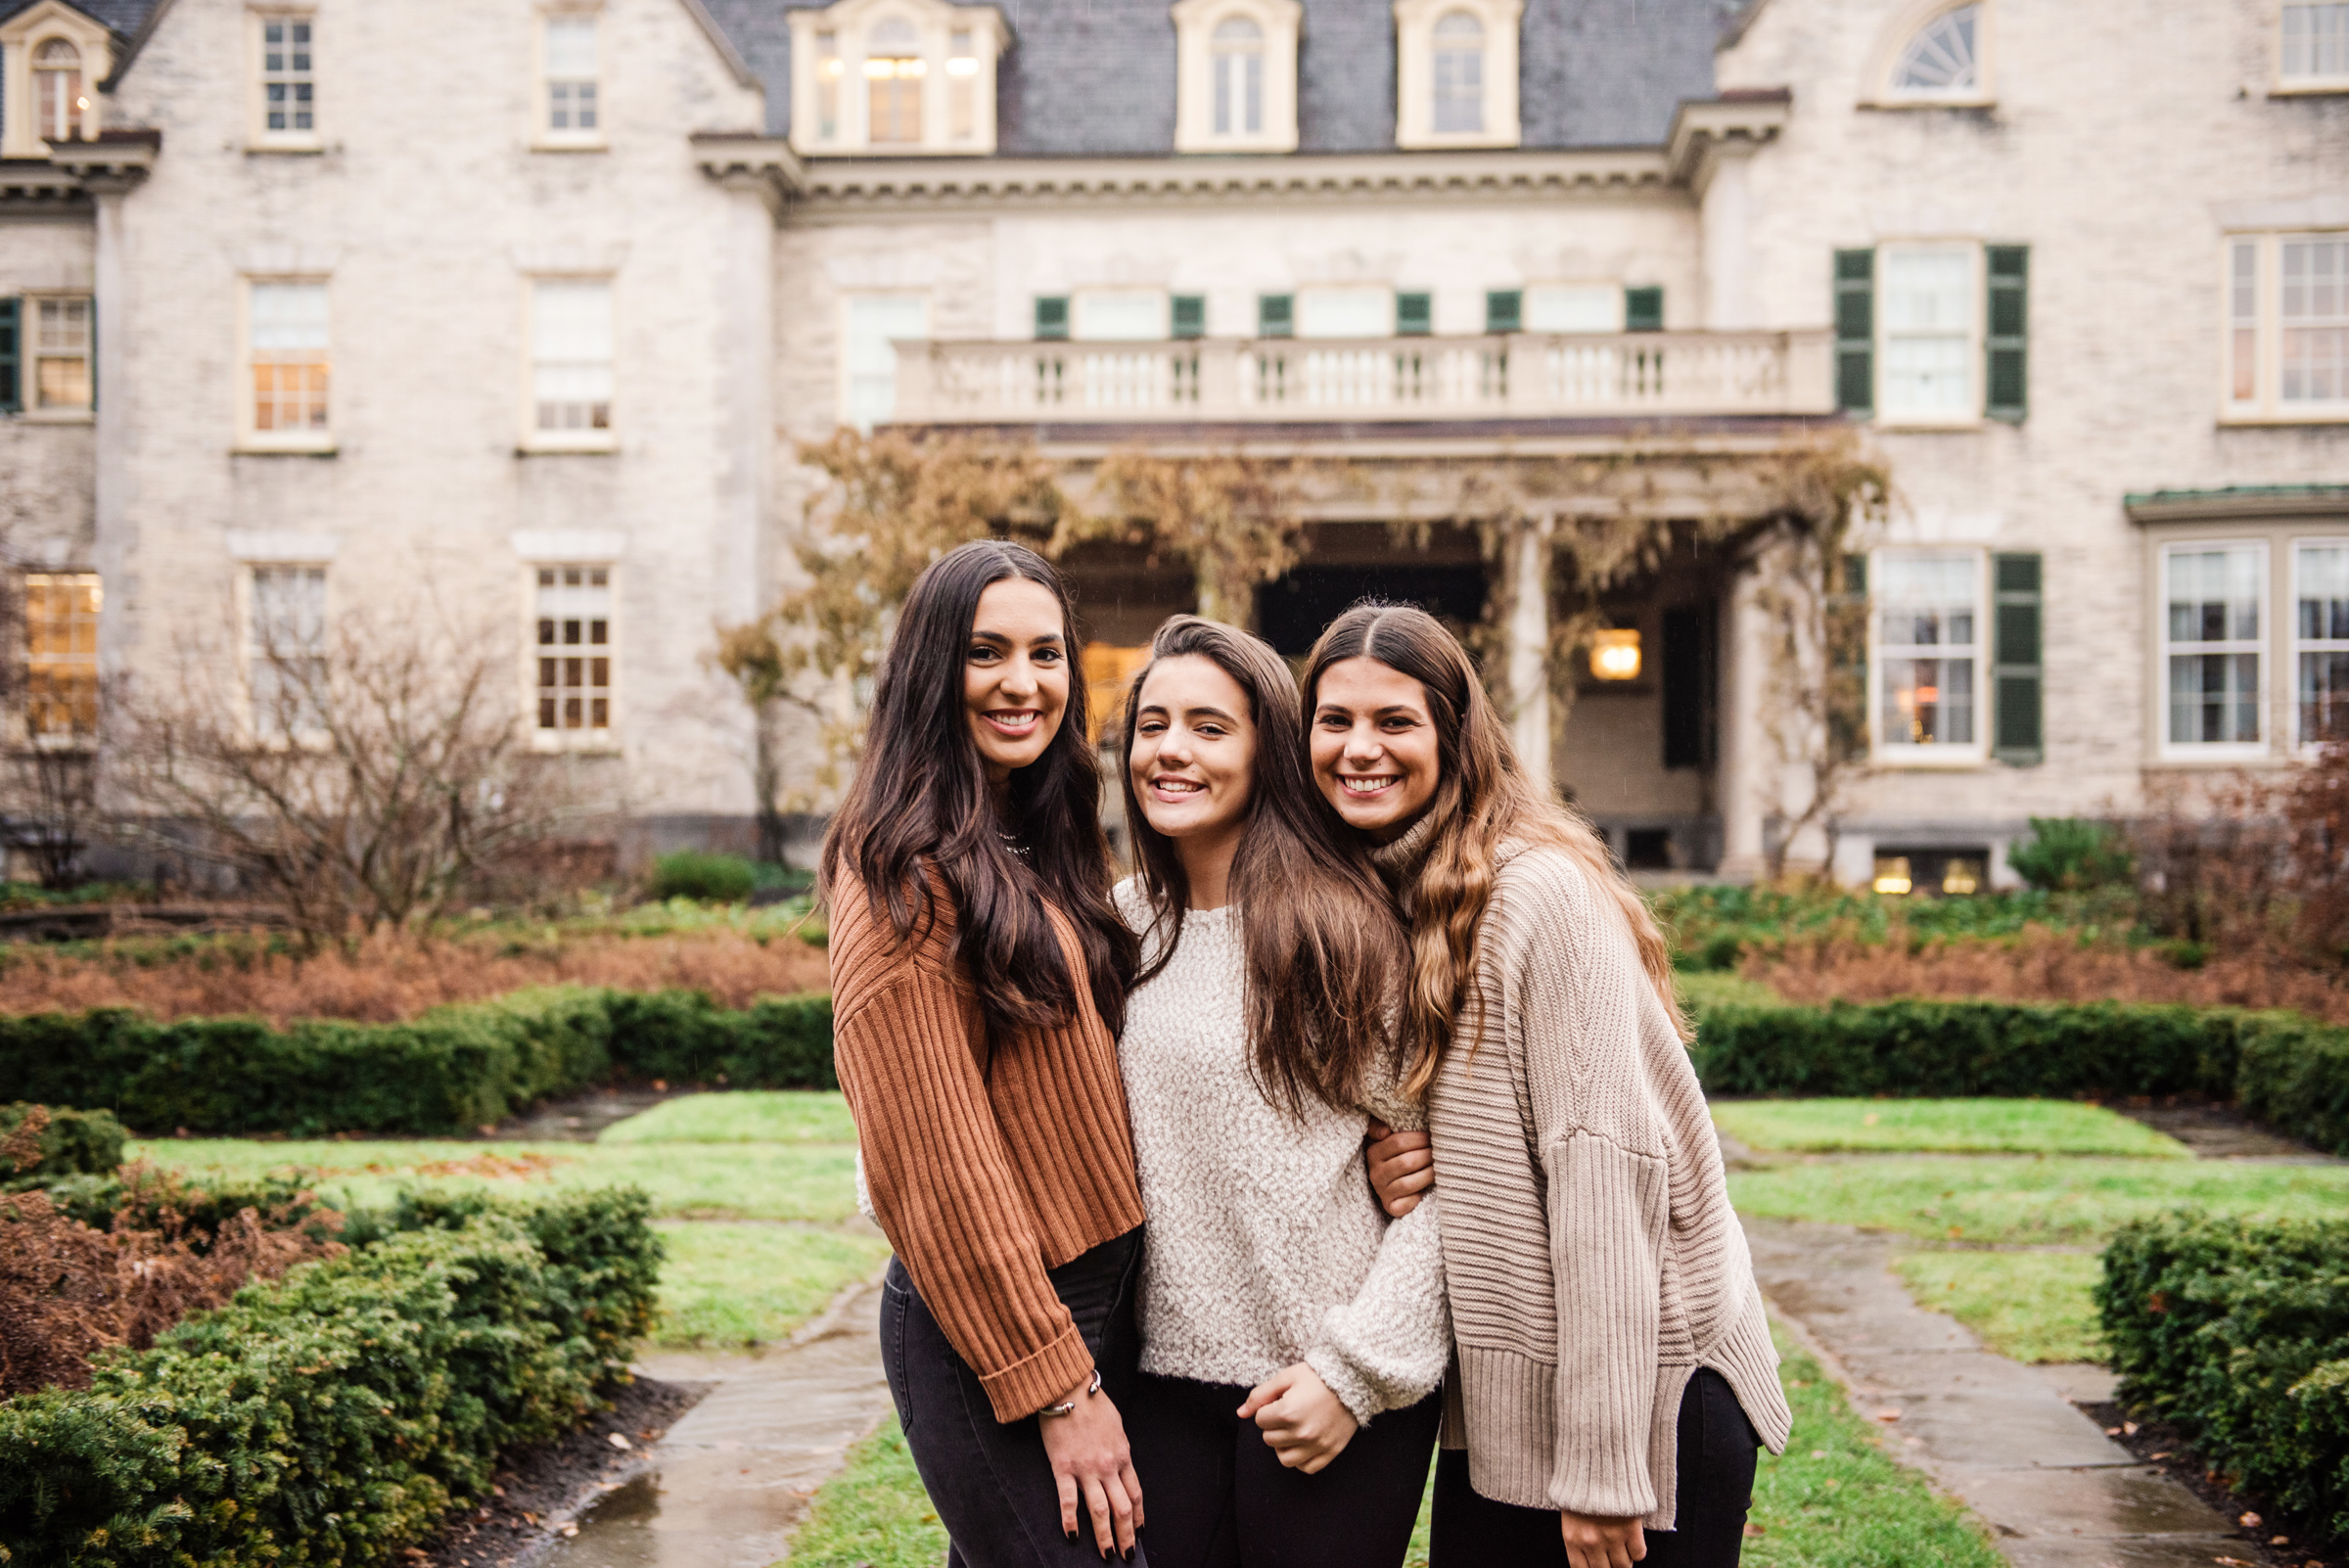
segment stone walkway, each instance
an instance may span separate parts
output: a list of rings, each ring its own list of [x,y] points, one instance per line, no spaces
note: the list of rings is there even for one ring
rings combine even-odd
[[[2160,1470],[2142,1465],[2069,1402],[2109,1398],[2111,1377],[2099,1368],[2033,1368],[1989,1352],[1956,1319],[1918,1307],[1889,1267],[1902,1242],[1845,1226],[1749,1219],[1745,1223],[1761,1284],[1777,1315],[1797,1326],[1865,1412],[1884,1423],[1892,1449],[1968,1505],[1990,1526],[2004,1554],[2019,1568],[2205,1568],[2242,1545],[2223,1519]]]
[[[870,1281],[845,1294],[789,1344],[757,1357],[648,1351],[637,1364],[664,1381],[715,1383],[710,1394],[668,1432],[646,1471],[607,1496],[579,1520],[576,1537],[561,1540],[538,1562],[548,1568],[765,1568],[784,1555],[789,1538],[815,1489],[841,1466],[847,1450],[878,1427],[891,1404],[877,1345],[878,1284]]]

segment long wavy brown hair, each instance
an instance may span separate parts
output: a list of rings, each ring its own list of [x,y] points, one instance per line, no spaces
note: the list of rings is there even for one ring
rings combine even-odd
[[[1677,999],[1668,943],[1648,907],[1589,821],[1530,780],[1466,651],[1438,621],[1417,608],[1365,602],[1348,611],[1326,628],[1310,655],[1302,705],[1308,715],[1316,709],[1319,683],[1332,665],[1366,656],[1421,683],[1438,737],[1441,778],[1425,813],[1434,828],[1421,872],[1402,898],[1411,949],[1411,979],[1404,1014],[1411,1061],[1405,1087],[1413,1094],[1425,1092],[1463,1017],[1482,1007],[1475,984],[1481,922],[1491,899],[1503,843],[1555,849],[1573,858],[1627,926],[1656,994],[1683,1040],[1692,1035]]]
[[[1333,827],[1311,779],[1302,708],[1289,668],[1269,646],[1241,630],[1189,616],[1177,616],[1156,632],[1149,662],[1133,679],[1125,707],[1121,772],[1141,888],[1153,910],[1148,942],[1154,951],[1135,981],[1142,984],[1167,966],[1179,940],[1191,890],[1174,841],[1150,827],[1133,784],[1131,758],[1143,685],[1159,663],[1180,657],[1204,657],[1230,677],[1246,696],[1257,738],[1248,816],[1229,873],[1229,894],[1238,907],[1245,960],[1245,1003],[1253,1077],[1267,1102],[1301,1118],[1309,1095],[1345,1110],[1359,1105],[1367,1077],[1395,1064],[1394,981],[1405,968],[1408,947],[1390,899],[1357,836]]]

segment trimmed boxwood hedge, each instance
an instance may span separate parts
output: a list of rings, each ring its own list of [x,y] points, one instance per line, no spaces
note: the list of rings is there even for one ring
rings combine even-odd
[[[0,1099],[108,1108],[130,1127],[148,1131],[314,1134],[341,1131],[432,1133],[472,1131],[546,1096],[620,1078],[781,1088],[833,1088],[830,997],[818,994],[761,999],[744,1011],[718,1008],[701,993],[675,991],[647,993],[554,986],[530,990],[488,1002],[443,1007],[403,1024],[368,1025],[327,1020],[300,1020],[282,1030],[251,1018],[192,1018],[164,1024],[128,1009],[0,1017]]]
[[[642,1193],[605,1190],[523,1205],[481,1198],[415,1201],[353,1225],[373,1232],[373,1244],[243,1291],[225,1308],[193,1316],[161,1336],[152,1350],[102,1358],[89,1391],[45,1390],[0,1404],[0,1562],[109,1568],[229,1568],[391,1562],[452,1507],[485,1493],[500,1449],[559,1436],[589,1410],[653,1319],[660,1248]]]
[[[2123,1225],[2106,1249],[2096,1300],[2126,1402],[2176,1421],[2191,1432],[2204,1457],[2245,1489],[2273,1500],[2315,1531],[2349,1536],[2349,1221],[2265,1222],[2178,1215]]]

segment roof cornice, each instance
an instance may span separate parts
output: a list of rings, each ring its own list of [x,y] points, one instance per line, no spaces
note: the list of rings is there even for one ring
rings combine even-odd
[[[2321,484],[2234,486],[2202,490],[2167,490],[2126,494],[2123,499],[2125,514],[2136,524],[2197,523],[2246,520],[2349,516],[2349,484]]]
[[[1709,178],[1712,163],[1724,153],[1755,151],[1774,141],[1792,117],[1792,94],[1788,88],[1733,90],[1711,100],[1687,100],[1678,105],[1664,153],[1672,181],[1700,190]]]
[[[778,220],[786,208],[804,193],[807,169],[785,139],[750,133],[699,132],[690,137],[697,161],[705,174],[727,188],[756,190]]]
[[[56,209],[71,206],[86,213],[87,208],[80,203],[85,194],[80,179],[71,171],[60,168],[47,159],[0,160],[0,210],[15,215],[56,215]]]

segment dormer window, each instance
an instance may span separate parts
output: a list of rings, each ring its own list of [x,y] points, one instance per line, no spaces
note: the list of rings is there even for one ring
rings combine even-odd
[[[61,38],[43,40],[33,55],[37,133],[44,141],[73,140],[80,114],[87,106],[83,93],[80,53],[70,41]]]
[[[897,155],[983,154],[994,151],[995,63],[1009,36],[999,14],[992,6],[949,4],[944,0],[841,0],[825,9],[790,12],[793,42],[793,143],[802,153],[815,156],[882,153]]]
[[[1983,107],[1994,101],[1991,66],[1991,6],[1988,0],[1953,4],[1950,0],[1921,0],[1903,11],[1878,41],[1868,75],[1871,102],[1882,107]]]
[[[1518,145],[1518,38],[1523,0],[1394,0],[1398,52],[1397,142],[1404,148],[1504,147]]]
[[[1297,148],[1296,65],[1303,7],[1295,0],[1180,0],[1172,8],[1177,33],[1178,89],[1175,145],[1179,152],[1288,152]]]
[[[60,0],[38,0],[0,23],[0,55],[5,57],[4,80],[0,80],[0,158],[47,160],[51,144],[95,138],[100,132],[100,96],[95,87],[113,69],[112,44],[105,26]]]

